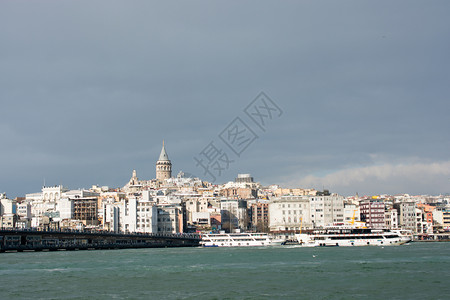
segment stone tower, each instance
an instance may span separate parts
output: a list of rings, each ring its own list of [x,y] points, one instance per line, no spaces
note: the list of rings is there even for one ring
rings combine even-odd
[[[162,181],[165,179],[171,178],[172,174],[172,165],[165,150],[164,141],[163,142],[163,146],[158,160],[156,164],[156,179]]]

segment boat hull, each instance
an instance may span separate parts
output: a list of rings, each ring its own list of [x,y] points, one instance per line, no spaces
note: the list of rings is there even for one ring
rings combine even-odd
[[[373,230],[365,229],[364,231],[360,231],[353,229],[342,229],[338,230],[334,229],[329,231],[321,232],[317,233],[301,234],[296,235],[299,245],[303,247],[333,247],[338,246],[342,247],[363,246],[395,246],[404,244],[409,242],[411,239],[397,233],[386,230]]]
[[[269,235],[262,233],[239,233],[233,234],[221,233],[219,234],[206,234],[202,235],[202,239],[201,244],[204,247],[259,247],[281,245],[284,243],[284,240],[270,238]]]

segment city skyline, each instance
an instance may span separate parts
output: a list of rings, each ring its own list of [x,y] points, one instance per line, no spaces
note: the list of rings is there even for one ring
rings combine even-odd
[[[214,182],[218,184],[233,180],[238,173],[251,173],[262,185],[277,184],[286,187],[326,189],[346,196],[356,194],[438,194],[450,192],[449,134],[447,129],[449,64],[448,58],[450,22],[447,16],[450,5],[443,0],[432,6],[419,1],[334,3],[278,3],[265,1],[228,4],[202,2],[202,7],[179,2],[177,9],[166,3],[137,2],[132,6],[126,3],[110,2],[97,6],[88,2],[58,3],[43,1],[36,3],[5,2],[0,3],[0,36],[3,46],[0,50],[0,97],[2,114],[0,120],[0,190],[12,198],[40,190],[45,180],[47,185],[63,184],[72,188],[88,188],[93,184],[120,187],[127,183],[134,168],[141,178],[155,178],[155,163],[161,150],[161,141],[165,140],[174,176],[181,170],[209,181],[193,160],[212,141],[227,151],[233,162]],[[263,91],[283,112],[262,130],[247,116],[244,110]],[[229,150],[220,135],[237,117],[251,129],[257,138],[238,155]]]

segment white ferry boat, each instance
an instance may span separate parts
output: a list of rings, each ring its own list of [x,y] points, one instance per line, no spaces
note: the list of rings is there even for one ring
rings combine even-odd
[[[236,247],[259,246],[268,246],[279,245],[283,244],[284,240],[271,238],[267,233],[224,233],[222,232],[218,234],[201,234],[202,240],[200,243],[204,247]]]
[[[307,233],[296,234],[297,241],[299,242],[300,246],[306,247],[335,246],[382,246],[399,245],[407,243],[412,240],[412,236],[404,233],[398,230],[377,229],[357,228],[327,228],[323,229],[317,229]]]

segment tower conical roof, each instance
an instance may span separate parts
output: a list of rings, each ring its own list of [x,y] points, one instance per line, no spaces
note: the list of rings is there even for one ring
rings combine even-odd
[[[164,144],[164,142],[163,140],[163,145],[158,161],[170,161],[166,152]]]

